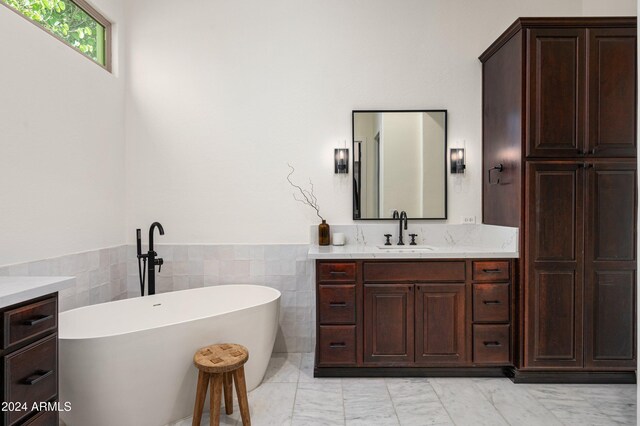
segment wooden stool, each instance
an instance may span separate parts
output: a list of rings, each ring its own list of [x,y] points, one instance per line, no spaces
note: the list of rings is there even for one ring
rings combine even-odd
[[[244,371],[244,365],[248,359],[248,350],[243,346],[236,344],[215,344],[198,350],[194,356],[194,363],[199,371],[195,404],[192,425],[199,426],[201,418],[208,385],[210,381],[210,426],[219,426],[221,398],[224,389],[224,397],[226,414],[233,414],[232,376],[235,383],[243,426],[251,426]]]

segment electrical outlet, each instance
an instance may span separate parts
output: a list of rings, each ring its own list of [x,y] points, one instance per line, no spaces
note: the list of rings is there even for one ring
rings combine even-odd
[[[476,223],[476,219],[475,216],[463,216],[462,219],[462,223],[465,224],[474,224]]]

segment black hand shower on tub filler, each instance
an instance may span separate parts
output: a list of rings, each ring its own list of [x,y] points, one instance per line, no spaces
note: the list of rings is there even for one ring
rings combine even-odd
[[[137,249],[137,253],[139,272],[139,276],[141,292],[141,296],[144,296],[145,272],[148,272],[148,295],[152,295],[155,294],[155,265],[159,266],[158,272],[160,272],[163,262],[163,258],[156,258],[157,254],[154,250],[154,229],[158,228],[160,235],[164,235],[164,230],[162,226],[159,222],[153,222],[149,230],[149,249],[146,254],[142,254],[141,229],[136,229]]]

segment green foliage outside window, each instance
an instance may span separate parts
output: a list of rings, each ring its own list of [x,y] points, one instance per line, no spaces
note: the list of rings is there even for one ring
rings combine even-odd
[[[98,22],[91,16],[71,0],[0,0],[7,5],[41,26],[101,65],[105,66],[106,62],[105,49],[105,27]]]

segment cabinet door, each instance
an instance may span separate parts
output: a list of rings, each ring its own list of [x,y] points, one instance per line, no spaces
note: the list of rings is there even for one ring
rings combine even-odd
[[[415,318],[416,328],[416,348],[415,359],[417,363],[437,365],[444,364],[462,364],[467,362],[467,347],[465,289],[465,283],[457,284],[416,284],[416,314]]]
[[[526,251],[527,259],[525,266],[525,352],[524,367],[582,367],[583,268],[584,196],[584,169],[582,163],[572,162],[556,163],[528,162],[526,175],[527,185]]]
[[[636,156],[636,120],[637,116],[636,93],[637,72],[636,67],[636,28],[600,29],[589,29],[589,102],[588,149],[589,155],[604,157]]]
[[[636,201],[636,163],[620,161],[597,161],[589,168],[587,174],[587,224],[585,236],[585,366],[593,368],[635,368],[636,348]]]
[[[391,365],[401,365],[412,363],[414,358],[414,332],[413,328],[414,322],[414,284],[365,284],[364,289],[365,304],[364,309],[364,362]]]
[[[529,66],[527,78],[528,125],[526,138],[527,157],[570,157],[583,154],[585,107],[585,62],[585,30],[572,28],[557,29],[528,29],[528,58]]]

